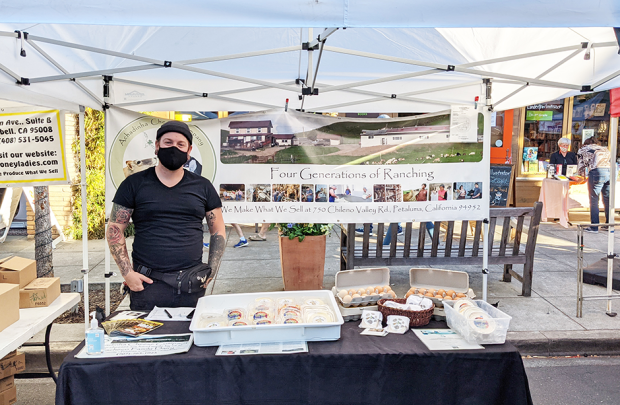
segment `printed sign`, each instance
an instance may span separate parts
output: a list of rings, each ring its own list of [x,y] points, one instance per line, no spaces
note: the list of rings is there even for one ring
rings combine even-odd
[[[526,121],[552,121],[553,119],[553,111],[526,111]]]
[[[227,223],[284,222],[336,223],[382,221],[475,220],[489,217],[489,189],[490,119],[488,115],[472,120],[474,142],[452,142],[451,113],[446,112],[394,119],[362,119],[325,116],[294,111],[273,110],[229,117],[218,120],[193,121],[190,126],[195,137],[202,137],[206,149],[197,154],[195,145],[191,154],[202,167],[202,175],[212,180],[222,201],[224,218]],[[108,112],[108,210],[119,182],[140,168],[158,164],[154,155],[155,130],[166,120],[141,115],[112,107]],[[484,132],[487,136],[478,140],[478,133]]]
[[[59,110],[51,110],[49,111],[15,112],[0,114],[0,187],[63,184],[69,183],[64,152],[64,142]]]

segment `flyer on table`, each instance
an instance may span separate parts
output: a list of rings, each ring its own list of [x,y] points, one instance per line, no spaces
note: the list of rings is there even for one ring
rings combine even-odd
[[[489,149],[490,113],[481,106],[474,108],[473,104],[437,113],[395,118],[364,119],[328,116],[294,111],[274,110],[233,116],[218,120],[193,121],[188,123],[194,137],[194,145],[186,169],[212,180],[222,202],[225,221],[233,223],[272,222],[335,223],[384,221],[477,220],[489,217]],[[157,164],[155,153],[155,137],[157,129],[167,120],[142,115],[117,108],[110,108],[108,120],[108,213],[116,187],[128,176]]]

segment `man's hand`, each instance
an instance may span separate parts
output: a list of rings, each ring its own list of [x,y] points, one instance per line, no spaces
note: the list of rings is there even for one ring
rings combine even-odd
[[[128,286],[132,291],[136,292],[144,290],[143,281],[149,284],[153,284],[153,280],[149,278],[142,274],[135,271],[131,271],[125,275],[124,274],[124,278]]]

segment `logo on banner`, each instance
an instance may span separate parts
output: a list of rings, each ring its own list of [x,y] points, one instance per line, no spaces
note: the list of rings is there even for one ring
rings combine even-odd
[[[158,160],[155,154],[155,145],[157,129],[170,120],[149,116],[143,116],[124,126],[117,134],[112,142],[108,160],[110,177],[115,189],[129,175],[157,165]],[[211,142],[205,133],[196,125],[188,125],[193,136],[193,146],[190,160],[187,165],[187,169],[201,175],[213,182],[216,172],[216,152]]]

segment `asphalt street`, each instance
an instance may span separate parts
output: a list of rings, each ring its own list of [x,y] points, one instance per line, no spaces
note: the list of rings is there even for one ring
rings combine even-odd
[[[604,357],[550,358],[534,357],[536,358],[523,358],[529,380],[534,405],[620,405],[620,357]],[[16,379],[18,404],[23,405],[46,405],[54,403],[55,384],[49,379]]]
[[[524,358],[525,365],[534,404],[539,405],[620,405],[620,357],[580,357],[578,358]]]

